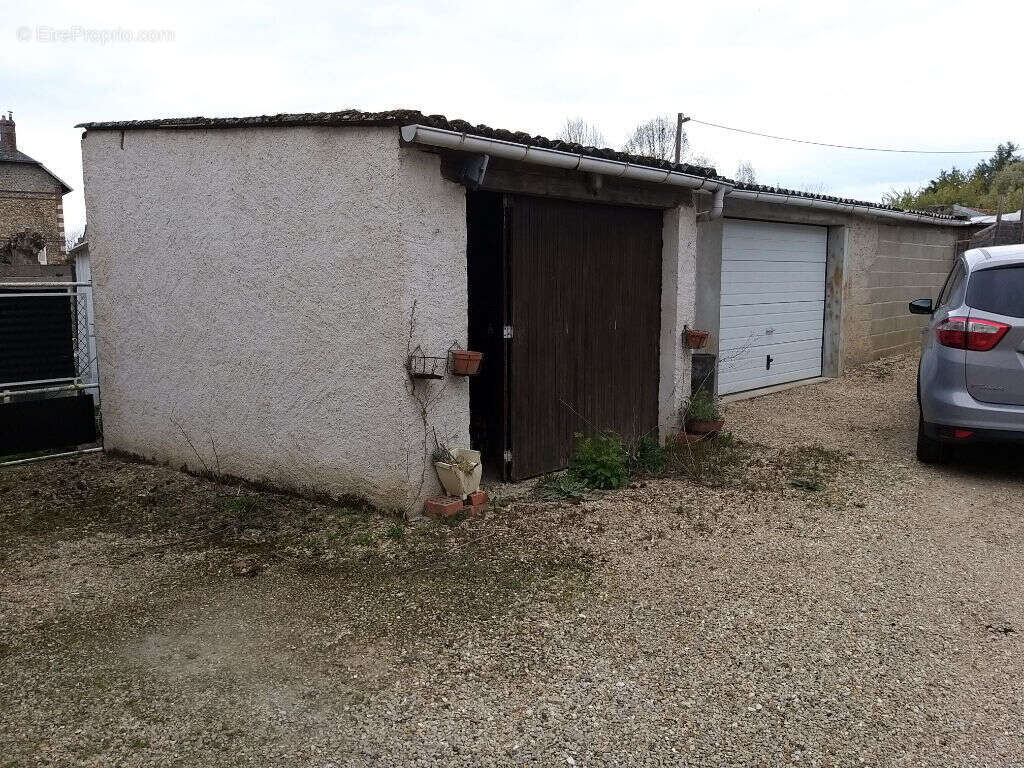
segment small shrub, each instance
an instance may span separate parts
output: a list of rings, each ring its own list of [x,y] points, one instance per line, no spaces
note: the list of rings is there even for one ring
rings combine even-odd
[[[683,415],[685,421],[717,421],[723,418],[716,397],[705,390],[699,390],[688,399]]]
[[[575,451],[570,464],[569,470],[573,477],[591,488],[606,490],[621,488],[629,481],[629,453],[621,438],[614,431],[606,430],[590,438],[577,433]]]
[[[645,436],[631,444],[629,452],[629,475],[647,475],[660,473],[663,469],[665,464],[664,450],[652,436]]]

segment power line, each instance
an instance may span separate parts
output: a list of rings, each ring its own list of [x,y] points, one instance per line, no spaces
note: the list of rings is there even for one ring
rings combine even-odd
[[[942,154],[946,155],[967,154],[993,154],[995,149],[975,150],[926,150],[882,148],[838,144],[786,137],[731,127],[715,123],[700,120],[689,117],[687,121],[707,126],[744,134],[788,142],[843,149],[866,151],[911,154]]]

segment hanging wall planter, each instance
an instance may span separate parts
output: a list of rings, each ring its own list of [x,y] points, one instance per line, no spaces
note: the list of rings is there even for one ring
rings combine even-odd
[[[483,355],[481,352],[452,348],[449,351],[449,369],[452,374],[458,376],[473,376],[478,374]]]
[[[687,348],[692,349],[703,349],[708,341],[709,333],[708,331],[697,330],[684,326],[684,342]]]
[[[417,346],[408,357],[406,367],[410,377],[416,379],[439,379],[443,377],[446,365],[446,358],[426,355],[422,352],[421,347]]]

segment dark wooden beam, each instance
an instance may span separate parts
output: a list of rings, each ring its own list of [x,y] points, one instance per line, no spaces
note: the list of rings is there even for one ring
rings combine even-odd
[[[610,176],[601,176],[599,181],[592,178],[593,174],[497,159],[492,157],[480,189],[484,190],[562,199],[664,209],[693,204],[692,192],[688,189],[644,182],[625,182]],[[441,174],[445,178],[458,184],[466,153],[442,152],[441,157]]]

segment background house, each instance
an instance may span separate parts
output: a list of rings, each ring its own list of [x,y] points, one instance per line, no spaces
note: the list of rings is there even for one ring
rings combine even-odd
[[[406,506],[437,489],[429,463],[433,434],[483,450],[488,466],[515,480],[566,466],[575,433],[611,427],[628,438],[673,433],[681,406],[695,384],[682,336],[685,326],[711,330],[712,384],[723,394],[842,373],[845,365],[911,349],[921,323],[907,313],[907,299],[935,293],[962,242],[967,220],[740,183],[699,168],[403,111],[375,113],[345,112],[248,118],[198,118],[86,124],[82,144],[107,446],[161,461],[329,494],[359,493],[388,506]],[[418,380],[406,372],[410,355],[443,363],[449,347],[465,345],[486,353],[481,377]]]
[[[36,263],[60,265],[66,263],[66,252],[63,207],[63,196],[70,192],[71,188],[39,162],[18,150],[15,120],[9,112],[7,116],[0,115],[0,244],[10,242],[12,238],[18,238],[18,246],[8,250],[18,255],[12,259],[7,259],[8,265],[34,259]],[[40,237],[30,248],[21,247],[22,243],[28,244],[34,234]],[[40,252],[34,256],[25,256],[35,248]]]

